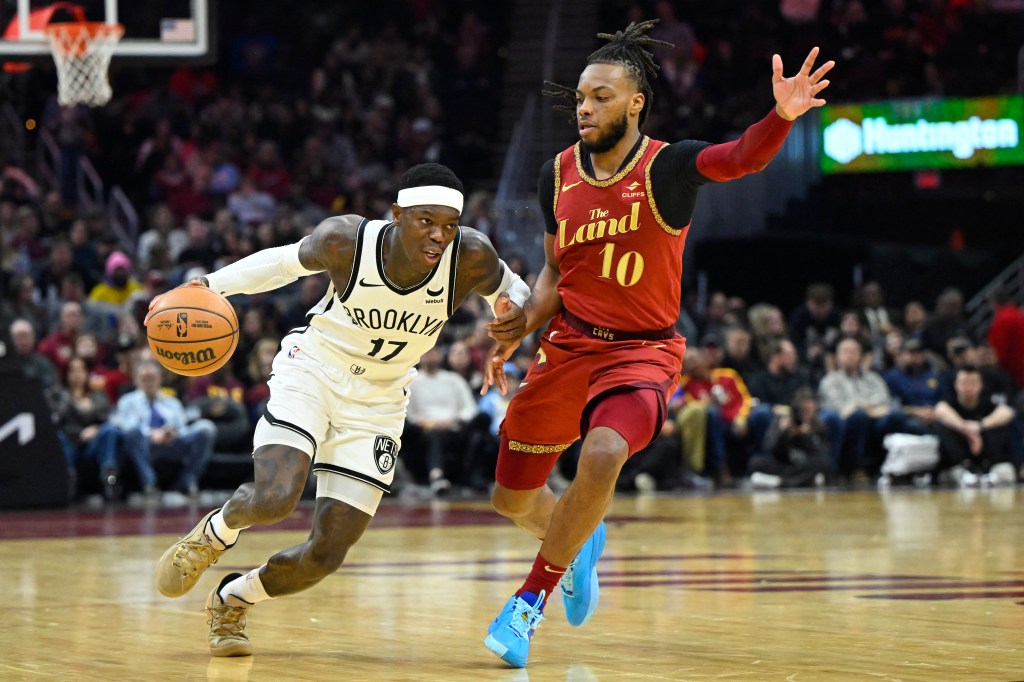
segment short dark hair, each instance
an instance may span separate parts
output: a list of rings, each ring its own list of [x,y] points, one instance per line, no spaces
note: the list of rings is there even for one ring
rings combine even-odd
[[[984,376],[979,367],[973,364],[966,364],[956,368],[956,374],[959,375],[960,373],[977,374],[982,380],[984,383]]]
[[[401,177],[398,190],[429,185],[436,185],[451,188],[464,193],[464,185],[450,168],[441,164],[433,163],[423,163],[412,167]]]
[[[835,296],[833,287],[829,284],[825,283],[815,283],[808,286],[806,290],[806,298],[811,301],[818,303],[833,303]]]

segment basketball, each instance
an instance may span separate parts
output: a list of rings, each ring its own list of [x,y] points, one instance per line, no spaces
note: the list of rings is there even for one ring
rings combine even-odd
[[[187,376],[199,376],[212,373],[226,364],[237,346],[239,325],[234,308],[222,295],[205,287],[187,286],[174,289],[163,295],[151,312],[147,324],[147,336],[150,347],[160,364],[176,374]]]

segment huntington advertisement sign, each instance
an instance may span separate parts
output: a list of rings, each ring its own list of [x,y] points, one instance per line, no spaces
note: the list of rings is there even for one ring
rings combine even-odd
[[[821,168],[823,173],[869,172],[977,167],[983,166],[1024,165],[1024,142],[1021,137],[1024,120],[1024,96],[965,99],[897,100],[823,107],[821,113]]]

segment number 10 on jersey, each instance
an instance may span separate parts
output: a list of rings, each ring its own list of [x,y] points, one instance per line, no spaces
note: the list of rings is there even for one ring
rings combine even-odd
[[[644,257],[636,251],[628,251],[616,259],[615,255],[616,243],[608,242],[600,252],[603,257],[600,277],[606,279],[612,279],[612,268],[615,264],[615,279],[620,286],[630,287],[636,284],[643,275],[644,267]]]

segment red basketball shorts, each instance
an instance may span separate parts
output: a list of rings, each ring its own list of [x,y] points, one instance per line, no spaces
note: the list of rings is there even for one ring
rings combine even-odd
[[[513,397],[501,427],[501,441],[496,476],[497,482],[508,489],[527,490],[543,486],[560,453],[595,426],[611,427],[628,441],[631,455],[646,446],[660,430],[666,414],[668,400],[678,383],[685,343],[681,336],[657,341],[642,340],[610,341],[593,338],[566,325],[560,315],[555,317],[541,341],[541,347],[517,394]]]

